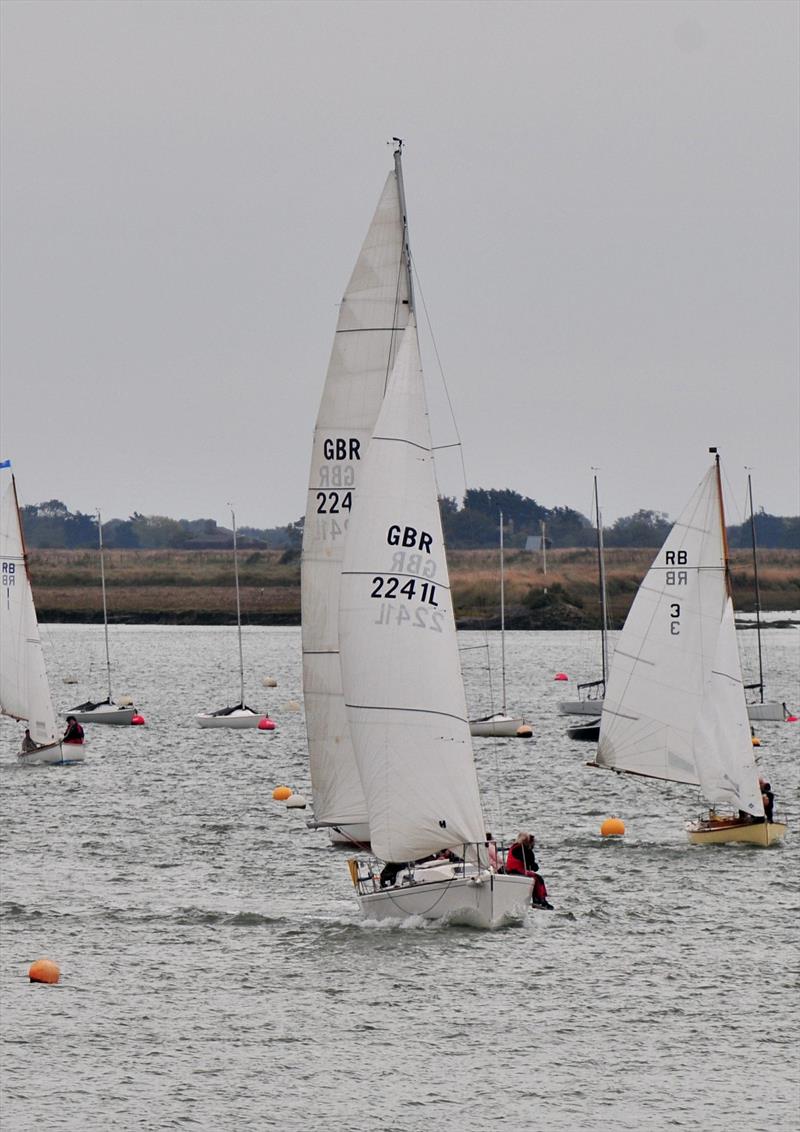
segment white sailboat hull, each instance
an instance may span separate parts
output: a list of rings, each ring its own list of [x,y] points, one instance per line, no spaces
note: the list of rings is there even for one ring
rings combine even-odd
[[[753,703],[747,705],[748,712],[748,716],[751,722],[783,722],[785,718],[785,707],[784,703],[770,702],[764,703]]]
[[[558,709],[561,714],[590,715],[595,717],[602,712],[603,704],[603,698],[591,699],[567,701],[562,701],[558,703]]]
[[[499,712],[494,715],[481,719],[470,721],[470,734],[474,737],[516,737],[519,730],[525,723],[523,717],[512,717]]]
[[[483,929],[491,929],[522,920],[530,906],[532,882],[529,878],[481,871],[478,875],[439,880],[431,880],[412,885],[395,886],[372,893],[361,894],[358,898],[363,915],[370,920],[405,919],[413,916],[471,926]]]
[[[196,717],[197,722],[201,728],[223,728],[234,729],[257,728],[260,721],[264,716],[254,712],[238,710],[227,715],[214,715],[210,713],[199,713]]]
[[[19,763],[27,765],[69,765],[85,761],[84,744],[72,743],[59,742],[45,746],[29,752],[19,752],[18,757]]]
[[[367,823],[355,823],[357,824],[343,825],[338,828],[328,828],[331,844],[348,846],[352,848],[360,848],[370,845],[370,831]]]
[[[115,704],[101,704],[89,711],[72,711],[61,714],[73,716],[80,724],[91,723],[121,725],[130,725],[137,709],[132,706],[123,707]]]

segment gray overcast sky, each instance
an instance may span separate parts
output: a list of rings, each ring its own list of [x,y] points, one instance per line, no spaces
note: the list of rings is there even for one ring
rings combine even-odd
[[[600,466],[606,522],[644,506],[676,515],[705,471],[709,444],[720,447],[740,520],[747,464],[754,468],[756,501],[775,514],[798,513],[798,4],[791,2],[400,2],[24,2],[4,0],[2,7],[2,363],[0,457],[13,459],[23,502],[59,497],[72,509],[226,519],[226,500],[234,500],[240,522],[260,526],[293,522],[304,510],[312,431],[341,295],[392,159],[387,138],[403,136],[412,249],[461,434],[469,486],[513,488],[543,503],[590,510],[590,465]],[[423,340],[436,443],[452,441],[432,353]],[[462,494],[458,460],[444,457],[440,480],[447,494]]]

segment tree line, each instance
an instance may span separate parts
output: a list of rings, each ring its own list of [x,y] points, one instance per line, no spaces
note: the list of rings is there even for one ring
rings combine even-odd
[[[510,548],[540,547],[543,534],[548,548],[593,547],[597,535],[589,518],[568,507],[547,508],[513,490],[468,489],[460,504],[454,497],[441,497],[440,506],[446,543],[452,548],[473,549],[496,547],[499,539],[499,515],[503,514],[505,545]],[[232,545],[232,531],[211,519],[185,520],[134,512],[127,520],[113,519],[103,523],[103,540],[106,547],[121,549],[213,549]],[[56,499],[20,509],[27,546],[34,548],[91,548],[99,542],[96,516],[70,511],[64,503]],[[656,548],[662,545],[673,523],[664,512],[642,510],[620,518],[602,531],[606,547]],[[780,517],[760,510],[755,517],[757,545],[765,548],[800,549],[800,517]],[[302,540],[303,518],[286,526],[271,528],[242,527],[236,532],[242,548],[298,550]],[[750,521],[727,528],[730,548],[745,548],[751,545]]]

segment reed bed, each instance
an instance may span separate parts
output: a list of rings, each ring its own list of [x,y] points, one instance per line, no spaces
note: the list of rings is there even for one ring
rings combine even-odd
[[[105,557],[109,613],[112,620],[228,623],[236,619],[231,551],[112,550]],[[543,572],[542,554],[511,549],[505,555],[505,604],[513,622],[515,612],[550,606],[557,625],[559,608],[565,611],[564,625],[599,624],[599,605],[596,552],[590,548],[572,548],[547,552],[547,576]],[[43,620],[101,620],[102,614],[98,555],[90,551],[31,550],[30,565],[37,607]],[[242,551],[238,562],[243,619],[252,623],[300,623],[300,559],[287,560],[281,551]],[[448,557],[457,617],[491,620],[500,616],[499,554],[497,549],[452,552]],[[763,610],[800,610],[800,550],[766,550],[759,553],[759,576]],[[607,549],[605,561],[611,620],[617,627],[623,622],[641,580],[655,556],[655,549]],[[730,556],[736,608],[747,612],[755,607],[751,552],[739,549]]]

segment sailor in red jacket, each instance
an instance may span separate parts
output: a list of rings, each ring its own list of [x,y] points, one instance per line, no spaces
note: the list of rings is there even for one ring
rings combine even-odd
[[[84,740],[84,731],[81,725],[77,721],[73,715],[67,716],[67,726],[63,737],[62,742],[69,743],[82,744]]]
[[[523,832],[518,835],[517,839],[510,847],[506,858],[505,873],[523,875],[533,878],[532,894],[531,898],[533,905],[549,909],[553,907],[547,900],[547,889],[544,881],[538,872],[538,863],[535,857],[535,839],[532,834]]]

